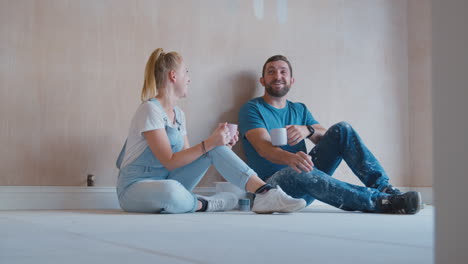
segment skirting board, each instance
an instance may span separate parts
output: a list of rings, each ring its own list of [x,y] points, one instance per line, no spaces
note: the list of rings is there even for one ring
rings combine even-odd
[[[116,193],[115,187],[70,187],[48,186],[0,186],[0,210],[59,210],[94,209],[120,209]],[[412,190],[421,192],[425,204],[433,205],[433,192],[431,187],[401,187],[402,192]],[[210,195],[215,193],[215,187],[197,187],[193,192],[204,195]],[[321,205],[318,200],[311,205]]]

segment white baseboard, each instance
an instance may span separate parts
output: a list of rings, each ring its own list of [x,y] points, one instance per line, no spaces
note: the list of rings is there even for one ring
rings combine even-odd
[[[70,187],[48,186],[0,186],[0,210],[56,210],[79,209],[120,209],[116,193],[115,187]],[[429,205],[433,204],[432,187],[401,187],[402,192],[412,190],[421,192],[425,203]],[[207,195],[214,194],[216,190],[215,187],[198,187],[193,191],[198,194]],[[320,204],[320,202],[315,202],[312,204]]]
[[[117,198],[115,187],[89,187],[35,186],[0,186],[0,210],[55,210],[78,209],[119,209],[120,207]]]
[[[0,186],[0,210],[56,210],[79,209],[120,209],[115,187],[97,187],[63,186]],[[204,195],[210,195],[215,193],[215,187],[197,187],[193,192]]]

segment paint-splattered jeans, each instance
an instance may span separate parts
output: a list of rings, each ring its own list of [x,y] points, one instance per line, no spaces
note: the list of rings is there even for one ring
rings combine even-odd
[[[289,167],[283,169],[277,172],[268,178],[267,182],[273,185],[279,185],[285,192],[294,197],[305,199],[309,205],[316,199],[344,210],[355,211],[378,212],[379,208],[376,205],[376,201],[380,198],[389,195],[379,191],[388,185],[388,177],[382,167],[374,156],[365,145],[355,130],[347,122],[341,122],[330,127],[317,145],[312,149],[310,153],[315,166],[311,172],[306,172],[298,173]],[[363,182],[366,187],[354,185],[332,178],[331,176],[343,159],[348,165],[357,177]]]

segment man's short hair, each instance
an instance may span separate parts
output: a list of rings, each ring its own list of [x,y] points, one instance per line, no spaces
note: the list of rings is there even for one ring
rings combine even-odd
[[[293,73],[292,71],[292,67],[289,61],[286,56],[280,55],[275,55],[271,57],[264,63],[262,73],[262,77],[264,77],[264,74],[266,66],[269,62],[279,61],[283,61],[287,63],[289,68],[291,77],[292,77]]]

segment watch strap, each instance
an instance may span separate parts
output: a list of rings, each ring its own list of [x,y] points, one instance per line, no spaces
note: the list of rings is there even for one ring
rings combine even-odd
[[[311,126],[313,125],[307,125],[307,129],[308,129],[310,133],[307,137],[308,138],[309,138],[315,133],[315,129]]]

